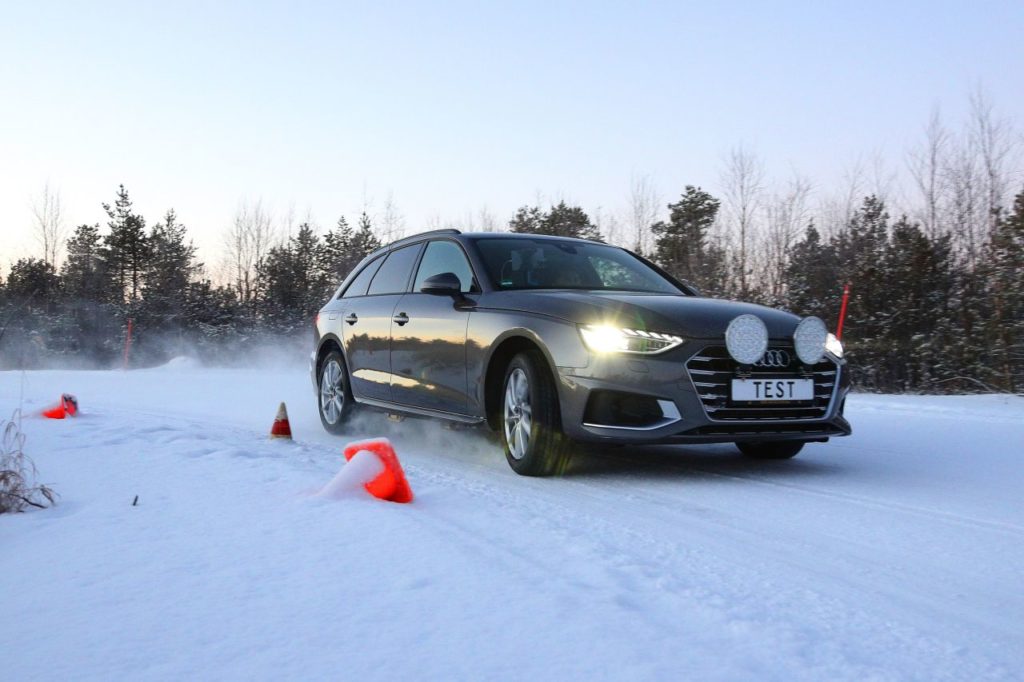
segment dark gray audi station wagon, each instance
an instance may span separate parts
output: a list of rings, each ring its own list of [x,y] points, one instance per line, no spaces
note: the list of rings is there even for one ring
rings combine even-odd
[[[331,433],[343,433],[346,420],[359,405],[465,423],[485,423],[500,434],[510,466],[521,475],[546,475],[562,471],[574,443],[640,444],[734,442],[745,455],[760,458],[788,458],[797,454],[805,444],[852,433],[842,411],[849,384],[842,346],[821,321],[757,305],[706,298],[646,260],[624,249],[586,240],[506,233],[467,234],[443,229],[403,239],[374,252],[355,268],[317,317],[311,367],[322,424]]]

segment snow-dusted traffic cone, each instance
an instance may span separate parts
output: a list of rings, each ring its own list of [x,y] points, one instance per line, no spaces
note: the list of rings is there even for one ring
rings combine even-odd
[[[331,481],[318,492],[317,496],[332,499],[342,499],[356,495],[364,494],[366,484],[378,477],[384,470],[384,466],[376,454],[365,450],[361,450],[345,463]]]
[[[281,402],[270,433],[270,438],[281,438],[291,440],[292,435],[286,409],[285,403]]]
[[[400,503],[407,503],[413,501],[413,494],[397,456],[388,439],[382,438],[352,443],[344,448],[344,457],[351,463],[358,453],[371,452],[379,461],[383,469],[377,476],[365,484],[365,489],[371,494],[380,499]]]
[[[76,416],[78,412],[78,405],[77,400],[72,394],[62,394],[58,405],[43,411],[42,415],[47,418],[56,419],[63,419],[68,416]]]

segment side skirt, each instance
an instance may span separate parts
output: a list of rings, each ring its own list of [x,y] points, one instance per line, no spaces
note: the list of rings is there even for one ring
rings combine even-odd
[[[383,400],[355,397],[357,403],[389,412],[397,412],[416,416],[440,419],[468,424],[480,424],[485,422],[484,418],[404,405],[388,402]]]

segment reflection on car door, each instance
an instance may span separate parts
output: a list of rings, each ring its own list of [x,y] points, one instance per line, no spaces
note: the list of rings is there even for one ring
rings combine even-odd
[[[341,313],[346,359],[349,367],[352,389],[356,397],[381,400],[391,400],[390,339],[393,313],[397,304],[407,291],[413,267],[423,244],[416,244],[395,250],[388,255],[370,283],[366,295],[343,299],[344,304]]]
[[[390,400],[390,335],[392,313],[402,294],[361,297],[347,302],[342,311],[345,354],[351,376],[351,386],[355,396],[383,400]]]
[[[468,323],[476,296],[472,270],[460,246],[453,241],[440,240],[428,243],[416,276],[413,291],[402,297],[394,311],[395,322],[391,334],[392,400],[399,404],[459,414],[466,414],[468,387],[465,346]],[[426,278],[449,271],[460,278],[465,294],[459,298],[419,293],[420,286]]]

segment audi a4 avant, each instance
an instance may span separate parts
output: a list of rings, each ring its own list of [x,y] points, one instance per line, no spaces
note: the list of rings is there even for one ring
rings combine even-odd
[[[546,475],[562,471],[576,443],[636,444],[733,442],[743,454],[757,458],[790,458],[806,444],[852,433],[842,411],[849,384],[842,346],[820,320],[752,304],[706,298],[647,260],[624,249],[584,240],[544,236],[443,230],[414,235],[377,250],[356,267],[317,316],[310,366],[322,424],[331,433],[342,433],[354,410],[362,406],[465,423],[484,423],[499,433],[509,465],[521,475]]]

